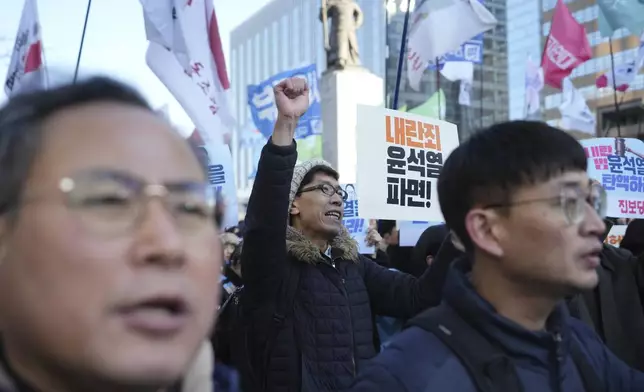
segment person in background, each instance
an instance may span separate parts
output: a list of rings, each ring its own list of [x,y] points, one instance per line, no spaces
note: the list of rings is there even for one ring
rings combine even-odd
[[[278,116],[272,136],[262,151],[247,210],[242,263],[244,289],[241,301],[251,328],[248,333],[253,371],[257,381],[255,391],[343,391],[347,389],[364,363],[375,355],[373,315],[384,315],[409,319],[436,301],[425,294],[430,291],[425,274],[418,279],[406,274],[390,271],[359,255],[357,246],[342,224],[345,191],[339,187],[338,174],[328,163],[321,160],[309,161],[296,166],[297,154],[294,134],[299,118],[308,108],[309,91],[303,79],[289,78],[276,85],[274,90]]]
[[[421,269],[411,264],[411,254],[413,247],[406,246],[404,247],[399,245],[399,231],[394,220],[378,220],[377,225],[377,231],[383,239],[386,247],[386,252],[389,259],[389,267],[416,277],[420,277],[425,269]]]
[[[644,374],[630,368],[612,354],[587,325],[569,315],[563,299],[578,292],[592,289],[597,285],[604,228],[605,193],[602,187],[591,183],[586,173],[587,163],[584,151],[578,142],[564,132],[540,122],[516,121],[497,124],[475,134],[453,151],[446,161],[438,180],[438,193],[446,223],[464,247],[466,255],[452,264],[445,284],[441,306],[424,312],[410,321],[410,327],[397,336],[359,375],[351,391],[404,391],[408,392],[441,391],[471,392],[485,389],[502,391],[623,392],[644,391]]]
[[[214,198],[204,171],[188,145],[134,90],[108,79],[97,78],[36,93],[15,96],[0,111],[0,392],[212,391],[233,388],[231,374],[216,373],[213,381],[213,352],[208,340],[219,299],[218,286],[221,262]]]
[[[237,235],[230,232],[225,232],[220,235],[223,247],[224,262],[226,263],[230,261],[230,258],[236,247],[241,243],[241,239]]]
[[[633,219],[628,225],[627,229],[619,247],[630,251],[634,256],[639,257],[644,254],[644,219]]]
[[[445,224],[440,224],[438,225],[430,226],[422,233],[412,251],[411,258],[413,265],[424,265],[430,268],[442,244],[449,232]]]

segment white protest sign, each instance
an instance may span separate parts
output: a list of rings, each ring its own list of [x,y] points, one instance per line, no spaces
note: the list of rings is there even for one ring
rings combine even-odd
[[[229,149],[227,145],[216,143],[209,143],[204,146],[208,156],[208,178],[210,185],[214,187],[215,191],[219,193],[224,203],[225,210],[222,222],[222,229],[226,229],[238,225],[238,203],[237,199],[235,181],[232,168],[232,157]]]
[[[414,221],[398,221],[397,225],[399,232],[399,246],[404,247],[412,247],[416,245],[420,237],[425,230],[429,227],[437,225],[442,224],[442,222]]]
[[[344,203],[343,223],[352,238],[358,242],[359,250],[359,254],[372,254],[375,252],[374,247],[367,246],[365,240],[368,233],[369,225],[369,220],[361,217],[359,211],[357,196],[354,184],[345,184],[340,186],[346,191],[348,195],[347,199]]]
[[[459,144],[457,126],[451,123],[414,114],[358,104],[357,115],[357,185],[361,214],[370,218],[415,221],[443,221],[437,193],[437,180],[444,162],[448,156]]]
[[[580,141],[586,153],[588,165],[588,176],[600,182],[606,191],[607,195],[607,216],[619,218],[644,218],[644,144],[641,140],[630,138],[595,138]]]
[[[626,230],[628,226],[626,225],[614,225],[609,232],[604,242],[609,245],[619,248],[625,234]]]

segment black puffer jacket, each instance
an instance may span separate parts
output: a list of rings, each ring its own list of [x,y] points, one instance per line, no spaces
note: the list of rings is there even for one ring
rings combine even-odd
[[[299,268],[299,284],[292,313],[285,322],[269,355],[266,376],[267,391],[343,391],[349,387],[362,363],[375,355],[373,314],[404,318],[409,318],[429,307],[437,305],[439,299],[432,296],[426,275],[418,279],[408,275],[387,270],[365,257],[358,254],[357,244],[344,232],[332,242],[332,259],[326,256],[300,233],[287,225],[287,219],[290,185],[297,156],[295,144],[289,147],[278,147],[269,142],[263,150],[247,211],[242,266],[245,288],[242,305],[252,316],[251,351],[260,358],[266,347],[267,334],[280,296],[280,285],[285,284],[294,268]],[[260,359],[255,358],[254,365],[258,369],[263,366]]]

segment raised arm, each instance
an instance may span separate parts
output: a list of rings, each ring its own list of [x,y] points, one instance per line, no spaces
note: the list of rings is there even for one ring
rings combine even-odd
[[[279,288],[279,284],[283,274],[286,257],[286,229],[288,217],[290,186],[297,157],[296,146],[293,139],[296,126],[300,116],[309,108],[308,87],[302,78],[291,78],[283,81],[274,87],[275,101],[278,111],[278,116],[272,136],[262,151],[246,214],[244,242],[242,254],[242,272],[246,293],[255,298],[257,303],[273,298],[272,293]]]

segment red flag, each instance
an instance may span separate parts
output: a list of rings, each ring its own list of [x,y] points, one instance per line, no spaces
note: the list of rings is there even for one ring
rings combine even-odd
[[[585,28],[577,22],[562,0],[558,0],[555,9],[551,24],[551,29],[543,51],[542,62],[542,66],[544,73],[544,83],[561,90],[563,79],[569,76],[576,67],[593,57],[592,56],[591,48],[586,34]]]

